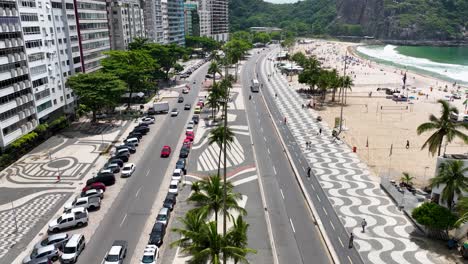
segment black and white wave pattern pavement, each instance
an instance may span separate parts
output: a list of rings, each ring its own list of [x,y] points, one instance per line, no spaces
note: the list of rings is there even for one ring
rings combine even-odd
[[[379,183],[370,179],[369,170],[350,149],[346,144],[333,142],[330,129],[325,124],[314,122],[317,115],[314,111],[302,109],[302,103],[306,104],[306,100],[302,98],[290,87],[286,78],[279,73],[275,73],[274,62],[264,59],[261,63],[263,80],[268,80],[267,74],[271,74],[270,81],[265,84],[272,97],[277,93],[276,103],[282,115],[287,118],[288,127],[300,146],[312,169],[347,230],[355,234],[355,242],[365,263],[422,263],[426,264],[433,263],[433,258],[428,251],[416,244],[410,234],[415,229],[411,223],[396,207],[391,200],[379,187]],[[360,224],[363,217],[368,223],[365,233],[361,233]],[[312,148],[306,150],[305,141],[312,141]],[[275,58],[277,51],[269,53],[269,58]],[[318,135],[318,129],[322,127],[322,135]]]

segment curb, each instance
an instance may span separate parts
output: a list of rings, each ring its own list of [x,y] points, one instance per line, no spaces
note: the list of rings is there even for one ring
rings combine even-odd
[[[299,175],[300,175],[293,161],[290,153],[282,137],[276,122],[272,118],[272,122],[274,126],[279,139],[288,158],[288,161],[293,170],[302,192],[305,198],[306,198],[307,204],[312,212],[312,215],[316,222],[316,224],[321,235],[324,240],[333,263],[339,264],[340,263],[339,259],[331,242],[326,233],[322,222],[320,218],[315,216],[319,216],[318,215],[317,211],[308,194],[306,190],[303,182]],[[260,93],[262,94],[262,99],[271,118],[273,117],[270,108],[267,103],[263,94],[263,89],[260,89]]]

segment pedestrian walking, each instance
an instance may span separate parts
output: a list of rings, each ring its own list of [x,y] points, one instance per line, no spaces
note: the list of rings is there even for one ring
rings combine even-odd
[[[287,118],[285,116],[284,118],[284,122],[286,125],[287,122]]]
[[[349,248],[353,248],[353,245],[354,237],[353,233],[350,234],[349,243]]]
[[[406,149],[409,149],[410,145],[409,140],[407,140],[406,145]]]
[[[305,144],[306,144],[306,150],[309,146],[309,142],[307,140]]]
[[[307,172],[307,177],[310,178],[311,174],[311,169],[309,165]]]
[[[275,98],[277,98],[277,93],[275,93]]]
[[[319,128],[319,133],[321,136],[322,130],[322,128]]]
[[[367,223],[365,219],[363,219],[361,223],[362,229],[362,233],[365,233],[365,228],[367,225]]]
[[[304,104],[302,104],[302,109],[304,109]]]

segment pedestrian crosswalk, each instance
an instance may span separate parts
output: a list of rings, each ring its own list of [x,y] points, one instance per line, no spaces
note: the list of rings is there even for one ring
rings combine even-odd
[[[220,155],[220,147],[216,144],[212,144],[205,149],[198,158],[197,163],[197,171],[213,171],[218,169],[218,163]],[[242,163],[245,159],[243,147],[240,143],[236,137],[230,145],[227,150],[226,161],[226,167],[230,167],[238,165]],[[224,157],[221,152],[221,167],[224,167]]]

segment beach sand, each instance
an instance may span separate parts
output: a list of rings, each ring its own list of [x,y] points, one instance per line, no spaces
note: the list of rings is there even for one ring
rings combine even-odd
[[[366,162],[375,175],[382,177],[390,177],[398,181],[401,177],[402,172],[407,172],[414,177],[413,183],[418,187],[426,186],[435,173],[436,157],[429,154],[427,148],[421,151],[421,147],[431,134],[430,132],[417,136],[416,129],[421,123],[428,122],[430,113],[440,117],[441,107],[436,101],[450,95],[452,91],[456,91],[458,86],[454,87],[452,83],[409,71],[407,73],[406,87],[409,87],[408,94],[405,89],[403,94],[415,98],[409,102],[396,102],[386,98],[385,92],[376,90],[380,87],[391,88],[401,88],[403,84],[404,69],[399,69],[385,65],[379,64],[357,56],[352,50],[359,44],[354,43],[336,42],[315,39],[313,43],[295,45],[294,52],[308,52],[319,58],[323,67],[336,69],[343,75],[344,62],[343,58],[347,50],[353,62],[347,65],[347,74],[353,78],[354,85],[347,95],[347,103],[343,111],[345,131],[340,135],[349,146],[357,148],[357,153],[362,160]],[[331,128],[335,122],[335,118],[340,116],[340,105],[328,104],[318,111]],[[468,146],[458,138],[446,147],[446,154],[457,154],[468,153]],[[460,113],[467,113],[463,104],[464,98],[449,102],[458,108]],[[297,76],[292,81],[295,87],[309,88],[305,85],[297,83]],[[405,148],[408,140],[410,144],[409,149]],[[331,101],[331,95],[327,95],[327,101]],[[393,143],[392,154],[390,157],[390,149]],[[443,91],[447,84],[448,92]],[[368,97],[371,91],[373,96]]]

